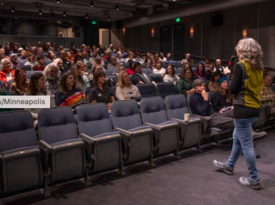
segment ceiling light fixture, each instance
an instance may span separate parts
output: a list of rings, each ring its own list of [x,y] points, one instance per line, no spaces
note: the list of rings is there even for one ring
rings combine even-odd
[[[94,2],[92,1],[91,0],[90,7],[94,7]]]
[[[110,21],[110,16],[109,17],[108,15],[107,20]]]
[[[42,11],[40,9],[39,11],[39,15],[42,15]]]
[[[119,5],[117,3],[116,8],[116,10],[119,10]]]
[[[86,13],[86,19],[90,18],[89,17],[88,13],[87,15]]]
[[[63,15],[63,17],[66,17],[66,12],[64,10]]]
[[[60,2],[60,0],[58,0],[55,2],[59,4]]]
[[[12,13],[15,12],[15,11],[14,7],[11,7],[11,11]]]

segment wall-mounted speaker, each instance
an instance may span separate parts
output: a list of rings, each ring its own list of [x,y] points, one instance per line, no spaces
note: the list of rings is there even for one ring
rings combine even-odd
[[[222,14],[217,14],[212,16],[211,17],[212,23],[214,27],[223,25],[223,18]]]

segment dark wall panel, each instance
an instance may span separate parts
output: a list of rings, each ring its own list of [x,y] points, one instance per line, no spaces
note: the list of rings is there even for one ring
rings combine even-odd
[[[184,24],[178,24],[173,26],[173,50],[174,56],[173,54],[173,59],[177,60],[181,60],[183,58],[182,55],[184,52],[185,54],[184,47],[185,44],[184,39],[184,33],[185,31]]]
[[[161,51],[165,53],[173,51],[172,50],[172,27],[170,26],[162,27],[161,30]]]

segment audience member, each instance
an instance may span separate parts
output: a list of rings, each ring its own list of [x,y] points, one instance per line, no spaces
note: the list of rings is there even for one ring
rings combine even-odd
[[[20,68],[16,68],[14,78],[14,82],[11,84],[10,89],[11,92],[15,92],[18,95],[24,95],[28,90],[29,86],[29,82],[26,77],[26,71],[19,67]]]
[[[218,90],[220,86],[220,82],[221,76],[220,72],[215,72],[212,76],[208,85],[209,90],[213,92],[214,92]]]
[[[26,50],[22,50],[20,53],[20,55],[17,60],[20,65],[24,65],[27,61],[28,59],[26,55]]]
[[[194,93],[193,82],[197,77],[196,76],[193,72],[193,71],[189,63],[185,63],[183,66],[182,72],[181,75],[180,80],[177,84],[177,88],[178,92],[187,96],[188,94],[193,93]]]
[[[32,71],[33,69],[33,67],[39,63],[36,62],[36,58],[35,55],[31,54],[28,56],[28,61],[23,65],[26,66],[31,66]]]
[[[119,63],[118,65],[117,60],[115,56],[112,56],[110,59],[110,61],[107,66],[107,69],[116,69],[117,70],[119,66]]]
[[[137,62],[136,62],[134,66],[134,71],[136,72],[132,75],[131,80],[134,85],[138,84],[151,83],[155,84],[155,85],[157,84],[153,81],[152,80],[149,75],[146,75],[148,74],[142,72],[141,64]]]
[[[47,91],[50,91],[53,97],[58,89],[60,82],[60,73],[58,68],[56,64],[52,63],[51,63],[47,65],[44,70],[43,73],[45,77],[45,87]]]
[[[111,105],[115,100],[110,88],[106,85],[105,84],[105,78],[106,76],[104,71],[100,70],[94,73],[93,86],[89,94],[89,99],[90,103],[97,103],[102,102],[108,105],[108,110],[111,110]]]
[[[0,67],[0,80],[4,82],[4,85],[7,90],[9,84],[13,81],[15,73],[15,71],[12,67],[12,65],[11,61],[5,58],[1,60]]]
[[[172,55],[169,51],[166,55],[166,61],[172,61],[173,59],[172,60]]]
[[[194,62],[193,61],[191,57],[191,55],[192,54],[188,53],[186,54],[186,58],[181,61],[181,64],[189,63],[192,68]]]
[[[206,76],[207,80],[210,80],[213,74],[214,73],[215,73],[214,69],[214,65],[212,64],[210,64],[207,71],[206,72]]]
[[[197,66],[197,68],[195,72],[195,75],[199,78],[205,81],[207,80],[206,77],[205,65],[203,63],[199,63]]]
[[[15,68],[20,66],[22,65],[18,62],[18,58],[16,53],[15,55],[14,53],[10,55],[10,60],[12,64],[13,68]]]
[[[125,71],[121,71],[118,76],[118,81],[116,87],[116,96],[118,100],[128,100],[133,99],[140,98],[140,94],[138,88],[134,85],[132,83],[128,73]]]
[[[38,64],[34,66],[33,67],[34,72],[35,70],[38,71],[43,71],[45,67],[44,57],[37,57],[37,60]]]
[[[260,96],[261,100],[261,104],[265,106],[270,106],[271,108],[269,115],[271,116],[275,116],[275,93],[273,89],[272,88],[273,76],[269,74],[265,74],[263,80],[263,86],[261,90]]]
[[[215,72],[219,71],[217,72],[223,73],[224,72],[224,68],[221,64],[221,60],[220,59],[216,59],[216,62],[214,70]]]
[[[163,76],[163,82],[173,82],[174,84],[175,86],[176,84],[180,79],[177,75],[176,76],[175,70],[173,65],[168,65],[168,66]]]
[[[159,74],[163,76],[166,71],[163,67],[162,69],[162,61],[161,60],[157,60],[155,66],[155,68],[153,70],[153,74]]]
[[[61,106],[61,107],[65,106],[69,106],[70,107],[75,111],[75,108],[81,104],[85,103],[85,98],[83,93],[81,89],[77,88],[76,89],[74,77],[73,73],[69,72],[65,72],[61,77],[61,81],[60,84],[59,89],[56,93],[56,97],[55,102],[56,100],[56,106]]]
[[[166,57],[164,56],[163,52],[160,52],[160,55],[159,60],[163,61],[167,61]]]

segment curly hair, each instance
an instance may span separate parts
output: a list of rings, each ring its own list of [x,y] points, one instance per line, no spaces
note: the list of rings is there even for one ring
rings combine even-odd
[[[246,39],[241,39],[238,43],[235,49],[239,55],[239,59],[242,60],[250,62],[251,66],[251,68],[256,69],[263,69],[263,63],[262,58],[263,60],[263,54],[262,49],[258,42],[252,38],[244,38]]]

